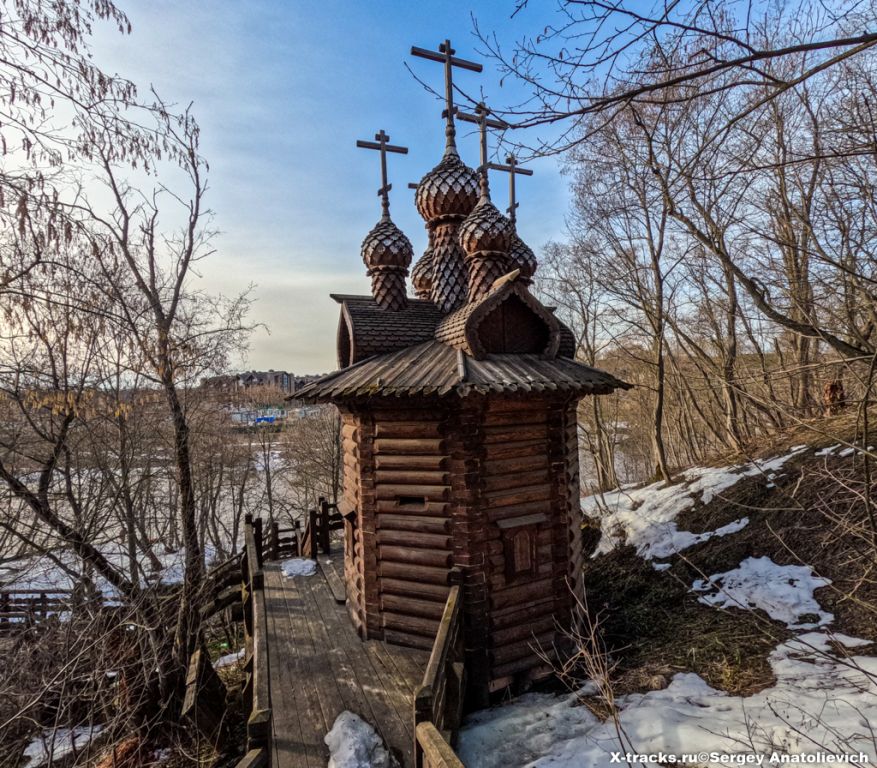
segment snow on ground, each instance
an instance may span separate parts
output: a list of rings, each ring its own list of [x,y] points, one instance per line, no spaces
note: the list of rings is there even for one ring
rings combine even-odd
[[[329,748],[330,754],[328,768],[393,768],[396,764],[377,733],[371,725],[352,712],[344,711],[336,719],[329,733],[324,737],[324,741]]]
[[[711,576],[706,580],[697,580],[692,587],[693,591],[710,593],[698,598],[701,603],[721,608],[762,609],[772,618],[785,623],[791,628],[809,629],[830,623],[834,617],[821,609],[813,594],[816,589],[829,585],[830,580],[814,575],[809,566],[791,565],[778,565],[767,556],[758,558],[749,557],[733,570]]]
[[[305,558],[294,558],[281,561],[282,572],[284,576],[291,578],[297,576],[311,576],[315,574],[317,566],[316,561]]]
[[[648,560],[665,558],[714,537],[732,534],[748,525],[748,518],[743,517],[713,531],[698,534],[679,530],[675,521],[680,514],[694,506],[697,501],[707,504],[744,478],[761,475],[771,482],[786,462],[804,450],[806,446],[797,446],[788,453],[768,460],[721,468],[696,467],[683,472],[683,482],[668,486],[662,483],[656,483],[642,487],[627,486],[615,491],[582,498],[582,513],[601,519],[602,536],[593,557],[607,553],[624,542],[635,546],[638,555]]]
[[[17,591],[39,593],[65,592],[73,589],[76,582],[75,576],[82,572],[82,560],[71,551],[61,550],[54,553],[56,560],[43,554],[5,562],[0,568],[0,586]],[[144,582],[172,584],[181,583],[185,572],[184,565],[184,551],[170,551],[161,544],[153,546],[153,552],[162,567],[156,571],[152,570],[151,560],[142,554],[141,577]],[[127,575],[128,571],[128,556],[121,547],[115,548],[103,548],[103,553],[110,563],[114,565]],[[99,576],[95,575],[94,579],[96,586],[104,597],[112,599],[116,594],[115,589]],[[207,562],[211,562],[217,554],[208,546],[205,552]]]
[[[768,658],[778,681],[774,687],[748,697],[736,697],[712,688],[694,673],[676,673],[667,689],[620,697],[617,703],[620,710],[619,724],[627,739],[622,749],[614,721],[601,721],[584,706],[575,706],[578,696],[559,697],[547,694],[528,694],[504,706],[470,715],[460,733],[458,752],[467,768],[599,768],[610,765],[612,752],[654,753],[661,750],[675,754],[705,752],[770,754],[775,751],[792,754],[811,754],[815,752],[865,752],[871,763],[877,761],[877,749],[868,725],[877,722],[877,658],[860,656],[838,659],[829,652],[830,639],[854,646],[866,642],[822,632],[809,632],[778,646]],[[697,764],[712,767],[722,763],[706,762]]]
[[[219,669],[231,666],[237,664],[243,660],[245,656],[245,649],[241,649],[234,653],[224,655],[218,658],[213,664],[215,669]]]
[[[103,727],[99,725],[68,728],[46,729],[41,735],[32,740],[23,753],[26,768],[36,768],[51,761],[55,763],[71,753],[82,751],[92,739],[99,735]]]

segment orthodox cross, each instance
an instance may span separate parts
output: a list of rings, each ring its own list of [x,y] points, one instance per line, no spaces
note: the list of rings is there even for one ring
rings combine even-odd
[[[410,54],[444,64],[446,108],[441,115],[446,119],[446,128],[447,144],[449,148],[455,147],[454,139],[455,135],[454,117],[458,110],[454,107],[453,86],[453,67],[481,73],[483,69],[481,64],[455,57],[456,52],[451,46],[450,40],[446,39],[439,47],[438,52],[413,46]]]
[[[475,115],[459,112],[458,116],[462,121],[478,124],[480,133],[480,162],[479,171],[481,172],[482,194],[488,194],[488,170],[491,166],[488,159],[488,147],[487,132],[488,128],[504,129],[509,127],[504,121],[488,119],[490,111],[482,101],[475,107]]]
[[[382,216],[389,219],[389,200],[388,193],[392,189],[392,185],[388,183],[387,174],[386,152],[390,152],[404,154],[408,153],[409,148],[387,144],[391,137],[382,129],[375,136],[375,142],[360,140],[356,140],[356,147],[377,150],[380,152],[381,162],[381,175],[382,185],[377,193],[382,199]]]
[[[529,169],[519,167],[516,157],[512,153],[506,157],[506,165],[489,163],[488,168],[509,173],[509,207],[507,211],[513,226],[516,222],[516,210],[519,204],[516,201],[516,182],[515,178],[517,174],[528,176],[533,176],[533,171]]]

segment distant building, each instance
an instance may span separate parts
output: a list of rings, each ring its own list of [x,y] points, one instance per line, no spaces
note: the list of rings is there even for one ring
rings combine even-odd
[[[289,372],[270,369],[266,371],[247,371],[237,374],[230,374],[208,378],[203,381],[203,385],[210,388],[233,392],[257,387],[276,388],[289,395],[293,395],[304,386],[318,379],[320,375],[308,375],[298,376]]]

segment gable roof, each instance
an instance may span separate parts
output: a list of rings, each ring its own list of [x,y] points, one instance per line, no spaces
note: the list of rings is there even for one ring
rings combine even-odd
[[[522,282],[501,279],[480,299],[466,304],[444,317],[436,327],[435,338],[457,349],[461,349],[475,359],[483,359],[489,352],[479,334],[479,327],[486,318],[512,296],[516,296],[532,313],[534,322],[543,322],[548,332],[548,343],[542,353],[548,357],[554,357],[557,353],[560,343],[560,324],[553,314],[533,296]]]
[[[338,367],[343,368],[375,355],[398,350],[432,339],[437,325],[443,316],[438,308],[429,301],[409,298],[407,308],[397,311],[386,311],[380,307],[372,296],[331,294],[332,298],[342,306],[338,332]]]

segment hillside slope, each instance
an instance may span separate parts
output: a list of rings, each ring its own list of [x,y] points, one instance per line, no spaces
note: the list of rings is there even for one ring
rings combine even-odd
[[[692,468],[678,474],[676,484],[633,487],[583,499],[584,537],[591,554],[585,566],[586,599],[592,621],[603,644],[590,647],[569,679],[575,695],[528,694],[506,706],[474,715],[461,735],[461,755],[469,768],[500,766],[601,766],[610,763],[612,752],[688,751],[813,753],[862,751],[877,762],[877,544],[864,493],[863,458],[856,448],[855,424],[837,420],[814,425],[827,436],[813,441],[814,427],[787,433],[755,457],[742,457],[721,466]],[[603,662],[610,684],[594,684]],[[703,760],[688,764],[722,764]]]

